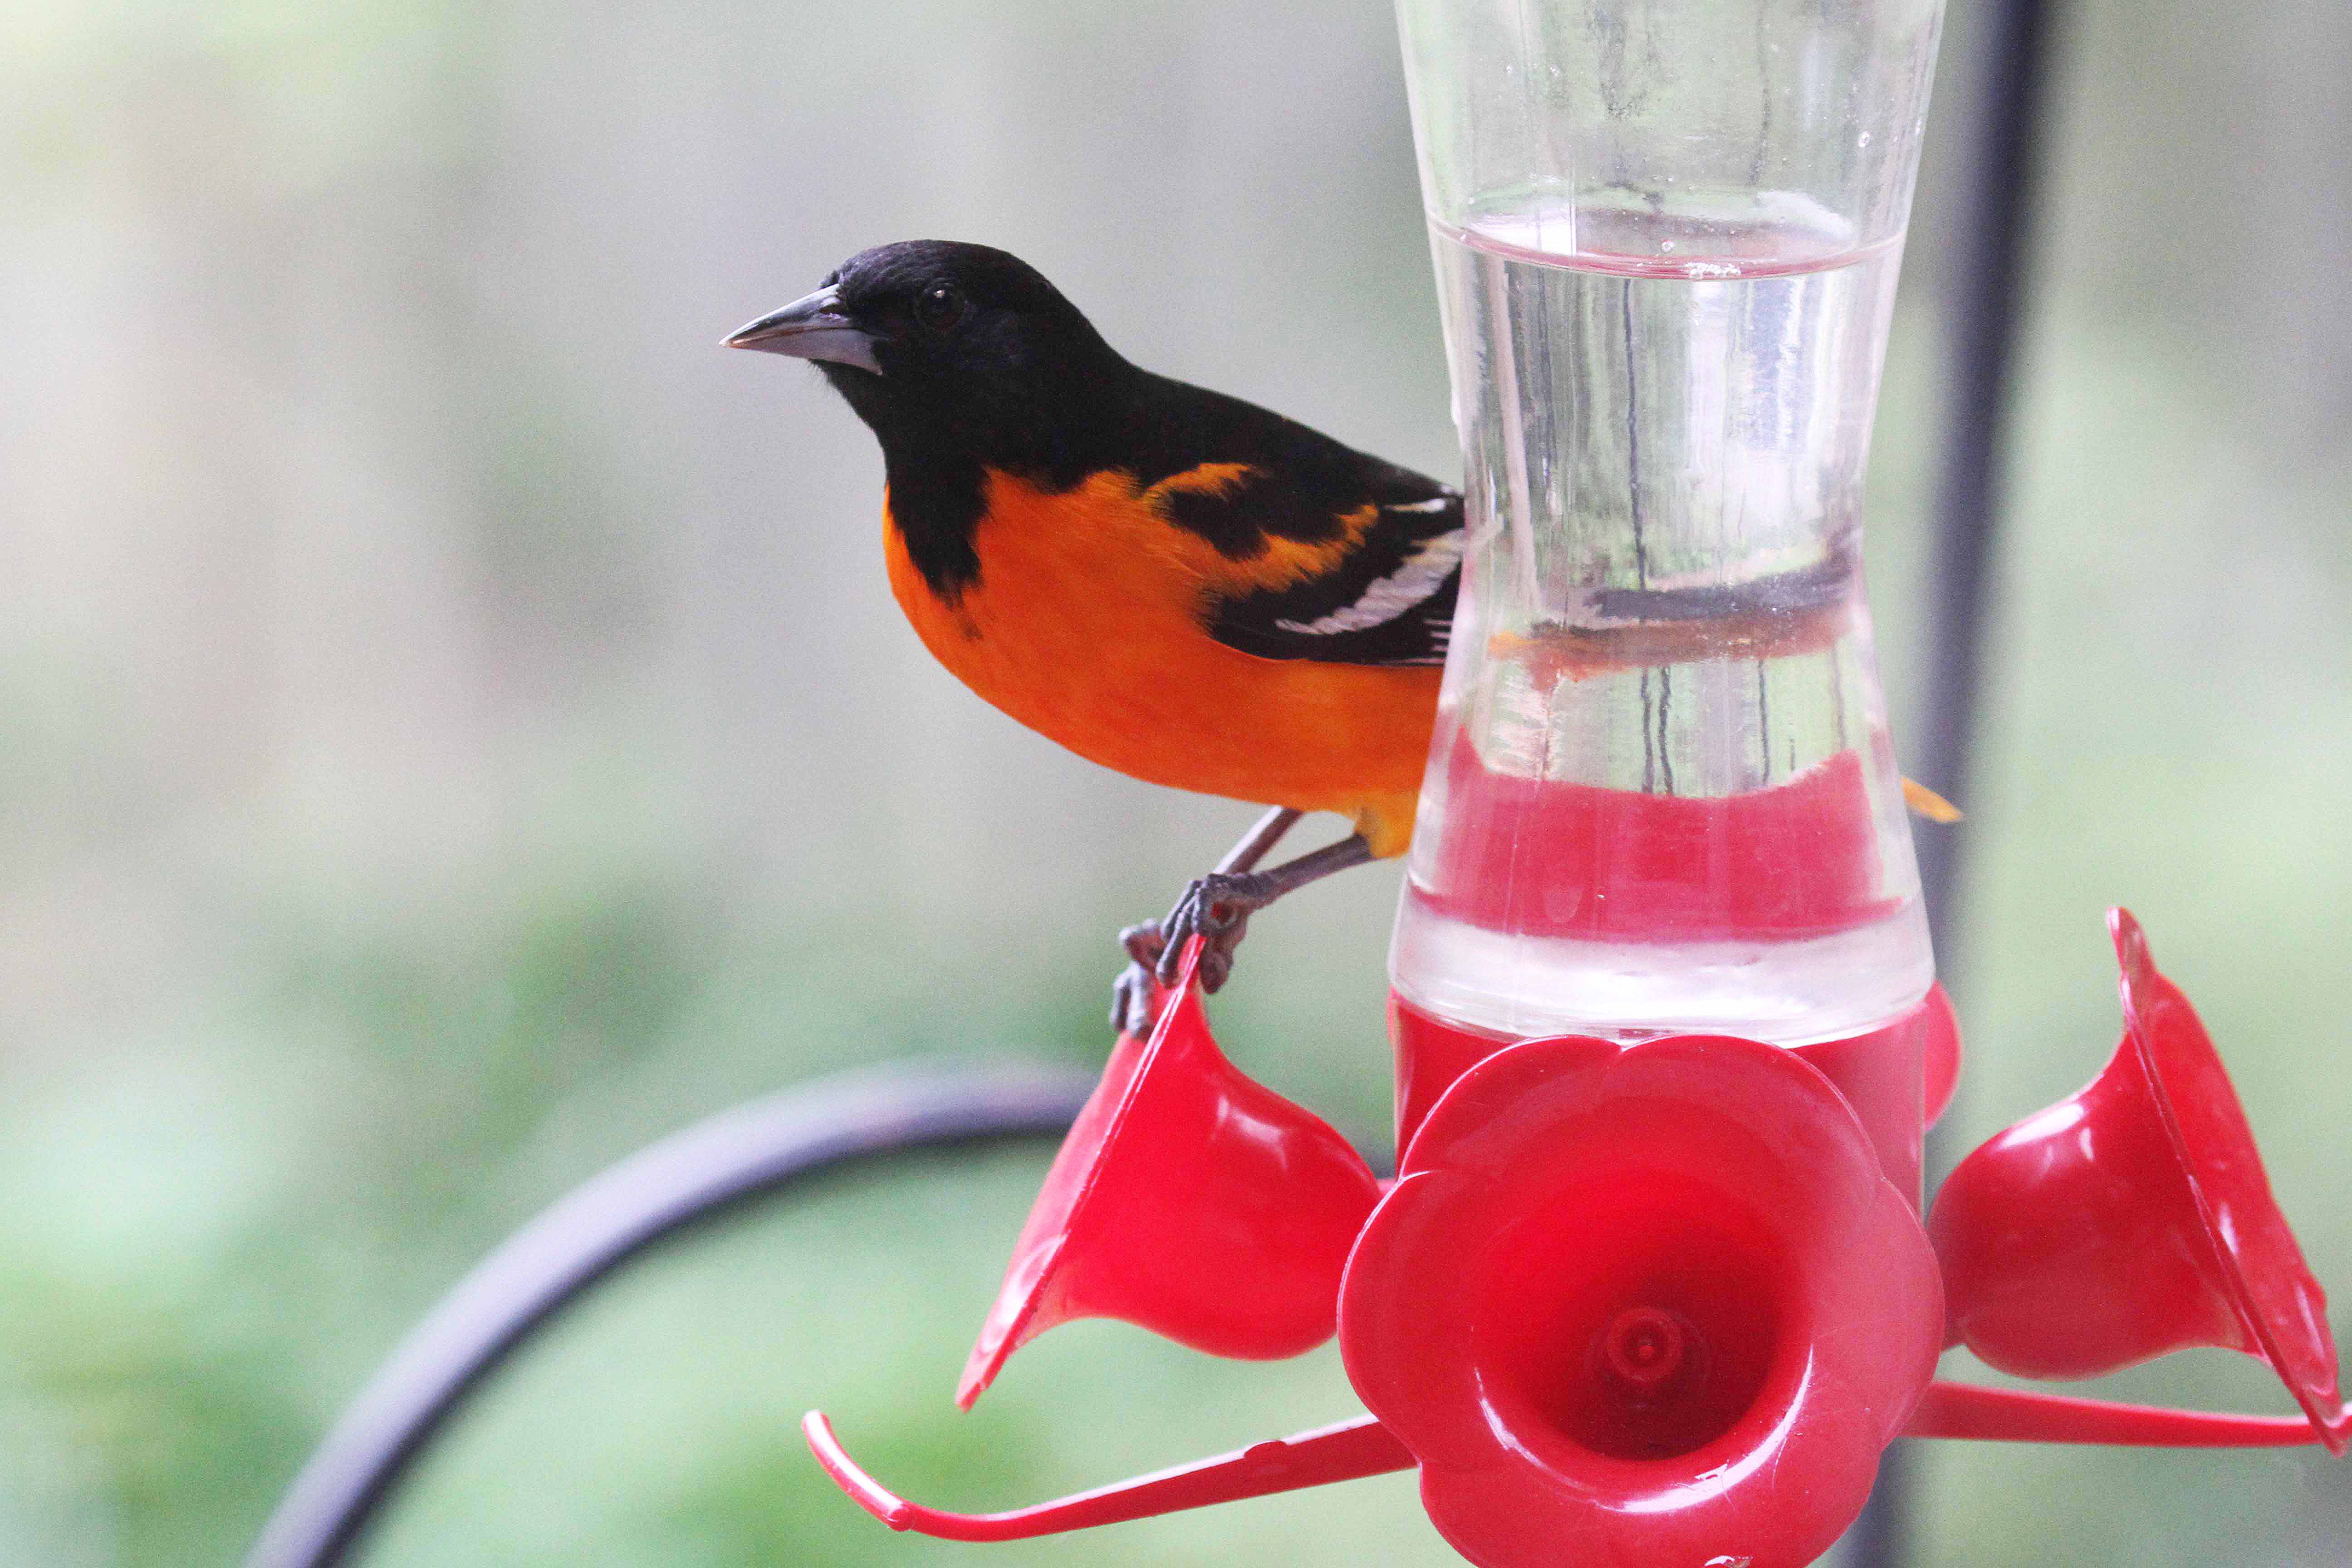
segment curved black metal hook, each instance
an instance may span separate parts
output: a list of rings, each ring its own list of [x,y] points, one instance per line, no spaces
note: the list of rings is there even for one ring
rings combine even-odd
[[[1092,1072],[1024,1068],[949,1071],[900,1068],[865,1072],[738,1106],[659,1142],[582,1184],[512,1236],[454,1288],[402,1342],[320,1444],[278,1506],[246,1561],[246,1568],[330,1568],[341,1563],[417,1454],[466,1397],[524,1341],[585,1289],[652,1244],[732,1205],[850,1161],[922,1148],[1065,1132],[1095,1085]]]

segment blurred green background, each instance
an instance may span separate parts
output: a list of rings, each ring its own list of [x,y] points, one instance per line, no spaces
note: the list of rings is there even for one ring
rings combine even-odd
[[[152,1568],[234,1562],[311,1444],[404,1328],[488,1247],[572,1184],[651,1139],[758,1091],[907,1054],[1098,1060],[1115,926],[1159,910],[1250,815],[1110,777],[1015,728],[930,665],[887,597],[872,441],[808,371],[716,343],[868,243],[926,234],[1000,243],[1036,261],[1141,363],[1248,395],[1430,472],[1457,472],[1391,18],[1376,5],[933,0],[846,5],[10,1],[0,12],[0,1563],[29,1568]],[[2352,964],[2351,296],[2351,14],[2331,0],[2228,6],[2083,0],[2063,12],[1979,772],[1938,784],[1971,809],[1965,929],[1945,961],[1971,1033],[1955,1148],[2074,1089],[2105,1059],[2116,1020],[2100,910],[2126,900],[2220,1038],[2317,1271],[2352,1293],[2344,980]],[[947,1394],[1047,1152],[1035,1147],[867,1171],[731,1219],[642,1263],[534,1346],[429,1456],[365,1559],[377,1564],[1447,1563],[1403,1477],[1024,1547],[946,1548],[880,1531],[821,1481],[793,1425],[820,1401],[883,1477],[947,1506],[1004,1506],[1337,1417],[1357,1408],[1330,1351],[1272,1368],[1211,1363],[1116,1324],[1077,1324],[1028,1349],[970,1417]],[[1950,1447],[1922,1455],[1918,1561],[1932,1564],[2352,1562],[2352,1472],[2305,1454],[2203,1455]],[[1216,1019],[1243,1065],[1352,1129],[1384,1127],[1387,868],[1343,878],[1264,922]],[[1969,257],[1947,197],[1981,18],[1954,5],[1874,465],[1872,580],[1898,738],[1915,703],[1939,288]],[[2284,1410],[2261,1367],[2214,1351],[2109,1380],[2115,1395]]]

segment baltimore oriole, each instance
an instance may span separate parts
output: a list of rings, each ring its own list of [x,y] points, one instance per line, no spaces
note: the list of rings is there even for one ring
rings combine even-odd
[[[878,437],[886,464],[885,552],[894,595],[929,650],[985,700],[1084,757],[1151,783],[1276,805],[1211,874],[1192,882],[1167,918],[1121,933],[1131,961],[1115,991],[1114,1024],[1143,1028],[1151,973],[1169,982],[1187,937],[1204,936],[1203,986],[1220,988],[1250,914],[1318,877],[1404,851],[1409,843],[1460,579],[1464,516],[1460,493],[1256,405],[1147,372],[1125,361],[1044,277],[1009,253],[969,244],[916,240],[867,249],[841,265],[814,292],[739,330],[728,344],[810,359]],[[1307,811],[1334,811],[1353,822],[1347,838],[1263,872],[1256,864]]]

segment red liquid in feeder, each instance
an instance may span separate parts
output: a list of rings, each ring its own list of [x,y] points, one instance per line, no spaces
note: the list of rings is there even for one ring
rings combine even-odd
[[[1820,937],[1897,915],[1903,900],[1887,896],[1860,753],[1842,751],[1779,784],[1724,796],[1679,796],[1519,776],[1486,768],[1466,735],[1457,734],[1447,763],[1447,809],[1428,875],[1415,879],[1412,894],[1444,917],[1499,932],[1614,942],[1685,942]]]
[[[1443,790],[1432,790],[1398,920],[1391,969],[1399,994],[1441,1017],[1508,1037],[1586,1033],[1621,1039],[1678,1032],[1732,1033],[1787,1046],[1832,1039],[1872,1029],[1916,1005],[1934,977],[1907,844],[1888,835],[1904,833],[1892,771],[1873,743],[1839,752],[1769,785],[1723,795],[1677,795],[1530,776],[1490,767],[1459,730],[1445,749]]]

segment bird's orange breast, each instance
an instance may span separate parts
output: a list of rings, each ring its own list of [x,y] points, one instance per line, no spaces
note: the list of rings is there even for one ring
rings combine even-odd
[[[981,572],[952,604],[934,593],[913,563],[886,507],[886,557],[894,595],[929,650],[977,693],[1014,719],[1090,760],[1148,782],[1255,802],[1338,812],[1352,817],[1381,856],[1405,848],[1434,716],[1440,673],[1434,667],[1387,667],[1262,658],[1218,644],[1203,630],[1202,607],[1217,595],[1279,585],[1330,569],[1372,517],[1368,508],[1342,537],[1320,544],[1273,538],[1255,555],[1237,561],[1166,520],[1156,502],[1161,490],[1229,484],[1239,470],[1213,465],[1180,474],[1147,490],[1127,473],[1100,472],[1071,490],[1050,493],[1001,472],[988,475],[987,505],[973,539]]]

